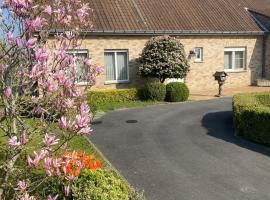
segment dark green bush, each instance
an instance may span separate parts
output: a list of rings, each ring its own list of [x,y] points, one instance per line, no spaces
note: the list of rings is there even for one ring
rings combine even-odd
[[[72,195],[74,199],[78,199],[97,200],[128,200],[128,188],[124,182],[120,179],[114,171],[107,169],[103,169],[101,170],[84,170],[83,172],[78,179],[74,181],[74,184],[72,184]]]
[[[89,91],[87,99],[90,106],[91,112],[95,113],[98,109],[98,106],[109,102],[123,102],[134,101],[139,100],[138,90],[135,88],[131,88],[133,89],[123,89],[107,90]]]
[[[253,141],[259,143],[270,145],[270,93],[254,93],[252,94],[243,94],[234,96],[233,100],[234,124],[236,130],[239,135],[245,138]]]
[[[147,84],[144,88],[141,89],[139,95],[140,93],[140,98],[143,100],[160,101],[164,101],[166,96],[166,86],[164,84],[160,83],[149,83],[151,84]]]
[[[189,90],[187,86],[183,83],[176,82],[172,82],[172,83],[167,84],[166,89],[166,101],[171,102],[180,102],[187,101],[189,96]]]

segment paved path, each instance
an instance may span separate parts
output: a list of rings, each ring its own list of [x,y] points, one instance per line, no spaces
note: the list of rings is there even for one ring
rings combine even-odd
[[[95,133],[91,139],[112,163],[132,185],[144,190],[149,200],[266,200],[270,199],[270,149],[241,139],[235,136],[232,127],[231,98],[224,99],[149,107],[111,112],[102,118],[102,123],[93,126]],[[138,123],[126,123],[131,121],[136,119]]]

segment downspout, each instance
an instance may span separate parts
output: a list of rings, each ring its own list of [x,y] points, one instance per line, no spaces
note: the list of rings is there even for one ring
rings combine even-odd
[[[266,78],[266,48],[267,50],[266,45],[268,35],[266,32],[263,36],[263,40],[262,43],[263,41],[262,50],[262,74],[261,74],[263,79]]]

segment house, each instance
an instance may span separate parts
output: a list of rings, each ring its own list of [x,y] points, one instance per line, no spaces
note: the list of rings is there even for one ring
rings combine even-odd
[[[144,81],[138,75],[138,64],[136,60],[139,56],[145,44],[152,36],[163,35],[170,35],[176,37],[184,45],[187,56],[194,50],[196,56],[190,59],[191,70],[185,80],[184,80],[192,92],[194,92],[217,88],[217,84],[214,80],[213,75],[216,71],[227,71],[229,76],[225,87],[237,87],[242,86],[255,85],[257,80],[262,78],[270,79],[270,38],[268,35],[270,28],[270,0],[88,0],[90,7],[94,9],[94,22],[95,28],[85,32],[86,38],[83,44],[83,50],[77,50],[73,52],[79,56],[89,56],[97,63],[105,67],[105,71],[103,75],[98,78],[95,89],[102,89],[123,88],[143,85]]]

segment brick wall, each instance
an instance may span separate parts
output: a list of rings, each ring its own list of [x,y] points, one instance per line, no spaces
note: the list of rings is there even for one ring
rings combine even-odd
[[[224,67],[224,47],[246,47],[247,51],[247,70],[243,72],[233,73],[229,73],[229,77],[225,87],[236,87],[254,84],[261,74],[262,59],[262,37],[256,36],[181,36],[177,37],[185,47],[185,51],[188,52],[196,47],[203,47],[203,62],[197,63],[190,59],[191,70],[185,81],[193,93],[194,92],[217,88],[217,84],[214,80],[213,75],[215,71],[223,71]],[[144,46],[150,37],[144,36],[88,36],[84,42],[82,48],[89,49],[90,56],[97,63],[104,66],[104,49],[127,49],[129,53],[129,68],[130,84],[105,84],[105,75],[99,77],[95,89],[103,89],[122,88],[129,87],[140,86],[145,82],[137,75],[138,67],[136,61]]]

